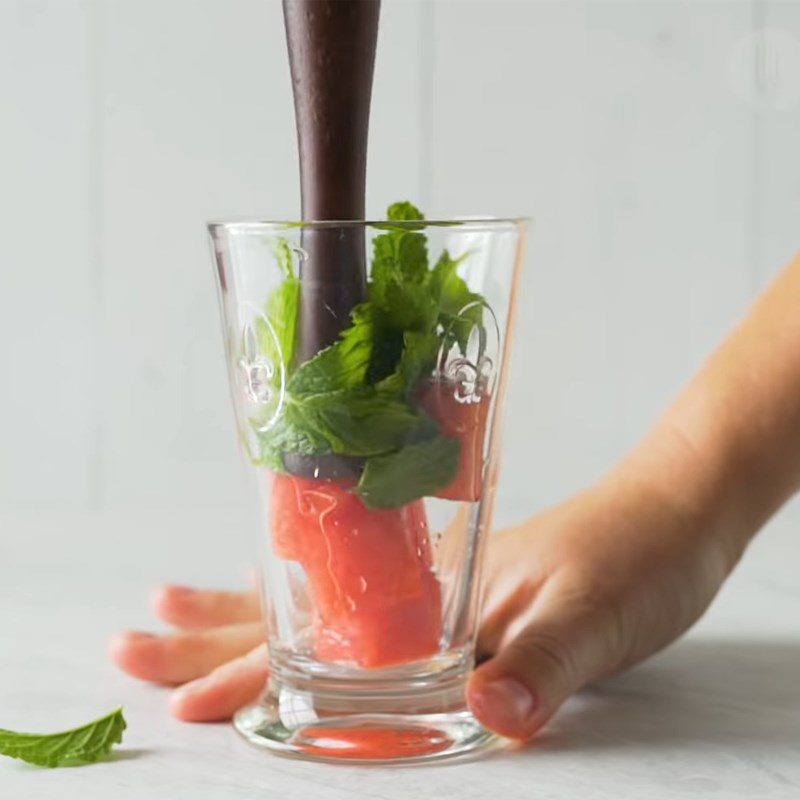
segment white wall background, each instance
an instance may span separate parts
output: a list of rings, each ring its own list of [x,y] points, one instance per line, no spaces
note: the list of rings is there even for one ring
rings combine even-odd
[[[534,215],[511,397],[501,508],[539,508],[593,478],[627,448],[774,271],[800,247],[800,3],[794,0],[619,2],[384,0],[373,103],[368,203],[373,216],[395,198],[417,199],[432,216],[462,212]],[[243,498],[203,221],[221,215],[297,216],[299,206],[291,97],[280,5],[276,0],[0,0],[0,510],[40,509],[231,508]]]

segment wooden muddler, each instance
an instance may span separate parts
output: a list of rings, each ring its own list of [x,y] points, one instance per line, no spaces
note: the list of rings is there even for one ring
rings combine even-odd
[[[368,125],[380,5],[379,0],[283,0],[283,6],[294,99],[299,154],[303,219],[307,221],[338,221],[364,219]],[[366,282],[365,233],[362,226],[305,227],[302,232],[302,246],[307,255],[300,268],[301,290],[297,360],[303,362],[334,342],[343,328],[350,324],[350,310],[365,298]],[[283,460],[289,471],[321,478],[357,475],[360,470],[360,459],[330,456],[311,458],[286,454]]]
[[[380,5],[377,0],[284,0],[283,4],[295,107],[301,179],[302,214],[304,220],[355,220],[364,219],[367,143],[370,104]],[[308,255],[301,268],[301,303],[298,357],[302,362],[335,341],[341,329],[348,325],[351,308],[364,299],[366,278],[364,230],[355,227],[307,228],[303,231],[303,248]]]

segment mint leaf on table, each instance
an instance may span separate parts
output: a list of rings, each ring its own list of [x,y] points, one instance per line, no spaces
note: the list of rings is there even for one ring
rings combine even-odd
[[[396,508],[418,498],[431,495],[448,485],[458,469],[461,442],[457,439],[438,436],[430,440],[408,445],[397,452],[368,459],[356,490],[366,506],[373,508]]]
[[[29,763],[46,767],[58,767],[82,762],[87,763],[96,761],[111,750],[112,746],[121,742],[126,725],[121,707],[109,714],[81,727],[59,733],[49,734],[22,733],[0,729],[0,754],[20,759]]]

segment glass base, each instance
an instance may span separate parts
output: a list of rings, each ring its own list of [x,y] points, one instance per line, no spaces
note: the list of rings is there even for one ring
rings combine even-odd
[[[406,687],[406,694],[392,691],[379,695],[339,693],[335,695],[299,689],[271,680],[262,701],[239,710],[234,718],[234,727],[250,743],[281,755],[315,761],[380,764],[417,763],[476,755],[499,745],[502,740],[482,727],[464,705],[463,683],[454,691],[451,685],[426,700],[414,692],[414,687]],[[460,699],[453,703],[454,694]]]

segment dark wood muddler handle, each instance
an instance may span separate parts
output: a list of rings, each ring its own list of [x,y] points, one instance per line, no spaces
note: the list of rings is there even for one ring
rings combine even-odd
[[[283,0],[296,118],[300,164],[302,211],[304,220],[358,220],[364,218],[368,126],[380,3],[376,0]],[[335,341],[341,329],[348,325],[351,308],[365,298],[366,264],[364,231],[356,227],[304,229],[302,246],[308,255],[301,268],[301,302],[298,358],[303,361]]]
[[[303,219],[308,221],[355,220],[364,219],[368,125],[380,5],[379,0],[283,0],[283,5],[293,90],[299,151]],[[300,267],[301,289],[297,358],[301,363],[336,341],[341,330],[349,325],[351,309],[365,298],[366,286],[365,232],[361,226],[306,227],[302,232],[302,246],[307,255]],[[359,474],[363,460],[341,456],[308,457],[284,454],[284,465],[292,473],[322,478],[354,477]]]

